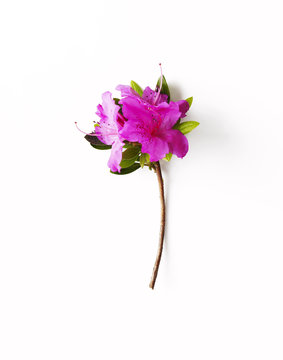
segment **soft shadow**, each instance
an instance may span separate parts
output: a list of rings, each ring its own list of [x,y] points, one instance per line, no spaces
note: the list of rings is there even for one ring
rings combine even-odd
[[[205,164],[210,163],[212,155],[219,156],[223,152],[227,152],[233,156],[237,156],[234,149],[242,143],[241,135],[236,136],[231,127],[231,122],[227,118],[227,113],[223,113],[221,108],[212,106],[205,98],[202,104],[200,100],[195,101],[187,117],[181,121],[196,121],[201,124],[190,133],[186,135],[196,157]],[[170,279],[170,241],[169,236],[170,221],[169,216],[171,216],[170,205],[171,201],[170,194],[171,187],[174,183],[174,179],[170,177],[176,176],[176,171],[179,166],[183,167],[187,169],[190,165],[191,160],[191,156],[186,156],[183,160],[179,159],[174,155],[170,162],[165,161],[161,161],[161,166],[164,180],[166,209],[166,223],[164,245],[164,257],[166,260],[166,266],[167,278]],[[177,85],[170,83],[171,99],[173,102],[185,98]],[[178,162],[182,161],[181,165]],[[189,148],[189,155],[191,150]]]

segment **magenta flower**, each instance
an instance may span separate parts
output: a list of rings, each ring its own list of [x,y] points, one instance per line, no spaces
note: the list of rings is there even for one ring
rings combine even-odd
[[[95,133],[99,140],[105,144],[112,145],[111,153],[108,162],[108,167],[114,172],[120,172],[121,168],[119,164],[120,164],[122,157],[123,139],[120,134],[122,129],[124,125],[124,119],[119,113],[120,106],[116,105],[110,92],[106,92],[102,94],[102,105],[98,104],[96,113],[101,119],[99,125],[95,127]]]
[[[167,103],[163,101],[156,106],[149,103],[135,96],[126,96],[118,102],[123,105],[122,110],[124,115],[127,120],[120,132],[120,135],[126,140],[133,142],[137,142],[142,145],[141,152],[150,154],[150,161],[157,161],[165,157],[170,152],[181,158],[185,156],[188,151],[188,142],[186,137],[178,130],[173,129],[174,124],[178,121],[182,114],[179,108],[179,104],[174,102]]]

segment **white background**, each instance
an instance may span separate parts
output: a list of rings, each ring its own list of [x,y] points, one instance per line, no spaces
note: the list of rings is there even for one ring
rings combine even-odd
[[[74,360],[114,360],[175,359],[182,360],[283,359],[283,306],[282,155],[283,108],[282,104],[283,64],[282,45],[282,9],[279,1],[125,1],[9,1],[1,1],[0,13],[1,53],[0,116],[1,180],[0,307],[0,360]],[[115,92],[115,86],[134,80],[143,86],[154,86],[159,75],[158,62],[161,62],[175,100],[195,96],[188,120],[200,121],[200,126],[188,135],[191,150],[184,160],[175,158],[168,164],[162,164],[166,186],[168,211],[165,249],[155,290],[148,287],[157,247],[159,228],[159,202],[157,181],[154,174],[145,169],[124,177],[110,175],[106,164],[110,152],[93,150],[75,128],[74,121],[87,131],[91,131],[97,105],[101,100],[101,93],[108,90]]]

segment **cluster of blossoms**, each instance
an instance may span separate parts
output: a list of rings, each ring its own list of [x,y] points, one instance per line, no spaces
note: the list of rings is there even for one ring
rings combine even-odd
[[[145,165],[149,165],[150,169],[152,164],[162,159],[170,160],[173,154],[182,159],[188,153],[188,141],[185,135],[199,124],[196,122],[190,121],[181,123],[181,119],[185,117],[189,109],[192,102],[192,98],[185,100],[175,101],[170,101],[170,91],[164,76],[161,74],[154,92],[149,86],[143,90],[138,84],[132,81],[131,86],[123,85],[116,86],[116,89],[121,92],[121,99],[112,98],[112,94],[108,91],[102,94],[102,104],[98,105],[96,114],[100,117],[100,122],[95,124],[95,131],[85,136],[92,146],[98,149],[111,149],[108,165],[112,173],[121,174],[126,174],[132,172]]]
[[[121,92],[121,99],[113,98],[110,92],[102,93],[102,104],[98,105],[96,114],[100,117],[100,121],[95,124],[94,132],[88,134],[83,132],[87,141],[95,148],[100,150],[111,149],[108,165],[113,174],[128,174],[141,167],[148,166],[150,170],[154,169],[157,175],[159,185],[161,205],[161,217],[159,247],[149,287],[154,289],[162,253],[165,228],[165,202],[163,180],[159,160],[163,159],[170,161],[173,154],[182,159],[188,153],[188,141],[185,135],[195,128],[200,123],[192,121],[180,122],[186,115],[192,103],[193,98],[177,101],[170,101],[170,93],[168,85],[161,69],[161,75],[154,90],[147,86],[144,90],[132,80],[131,86],[119,85],[116,89]]]

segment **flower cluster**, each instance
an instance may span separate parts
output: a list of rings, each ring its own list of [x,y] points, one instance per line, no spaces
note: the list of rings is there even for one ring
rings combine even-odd
[[[152,164],[162,159],[170,160],[173,154],[182,159],[188,153],[188,141],[185,135],[199,124],[193,121],[180,122],[186,115],[192,103],[192,97],[185,100],[175,101],[170,101],[170,92],[166,80],[161,71],[161,77],[159,78],[155,91],[148,87],[143,90],[138,84],[132,81],[130,86],[124,85],[120,85],[115,88],[121,93],[120,99],[112,97],[112,94],[108,91],[102,94],[102,104],[98,104],[96,113],[101,120],[95,124],[94,132],[86,134],[85,138],[90,142],[92,146],[98,149],[111,149],[108,165],[112,173],[121,174],[127,174],[136,170],[140,167],[147,165],[151,168]]]
[[[160,233],[158,250],[149,287],[154,289],[162,254],[165,229],[165,201],[163,179],[159,160],[163,159],[170,161],[173,154],[182,159],[188,153],[188,141],[185,135],[200,124],[194,121],[181,121],[186,115],[192,103],[193,97],[175,102],[170,100],[170,90],[161,69],[161,75],[154,90],[147,86],[144,90],[133,80],[131,86],[120,85],[115,88],[121,93],[121,98],[113,98],[110,92],[102,93],[102,103],[97,106],[97,114],[100,119],[92,133],[88,134],[83,132],[87,141],[95,148],[100,150],[111,149],[108,166],[113,174],[128,174],[146,165],[150,170],[154,169],[158,179],[161,205],[161,214]]]

